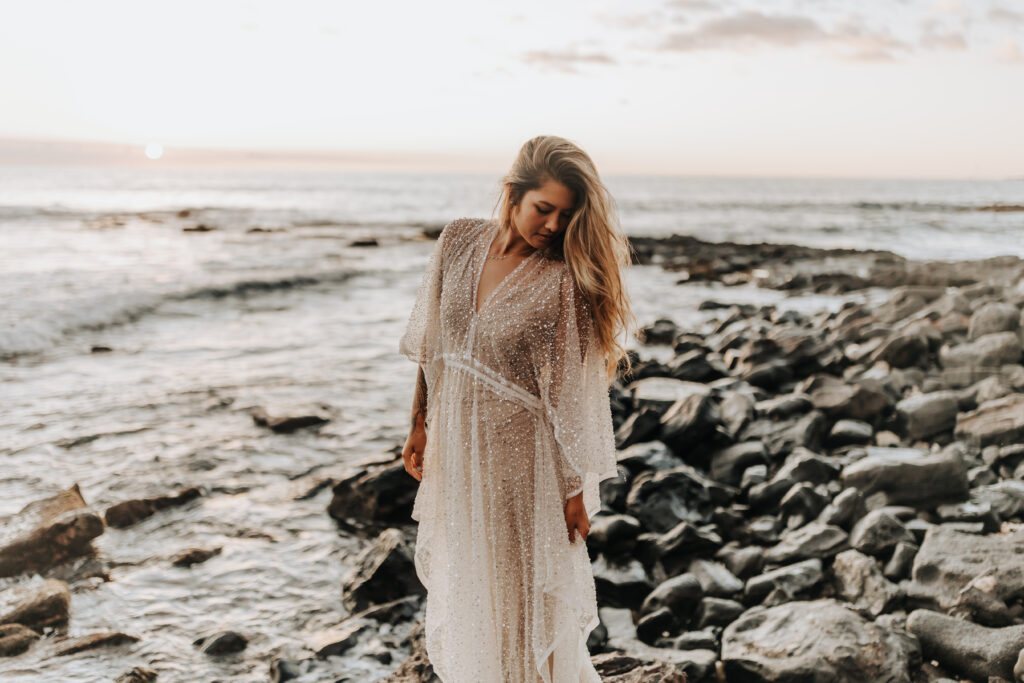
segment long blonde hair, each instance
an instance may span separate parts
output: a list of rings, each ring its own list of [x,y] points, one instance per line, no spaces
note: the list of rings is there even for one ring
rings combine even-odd
[[[621,360],[626,372],[631,368],[630,358],[619,339],[619,333],[628,330],[635,321],[620,270],[632,262],[632,250],[619,224],[615,201],[602,182],[590,157],[575,143],[557,136],[537,136],[527,141],[520,150],[509,172],[501,179],[500,218],[503,230],[512,228],[512,212],[528,191],[540,188],[548,179],[561,183],[575,195],[575,207],[566,229],[560,232],[545,249],[550,255],[565,261],[574,280],[593,310],[596,336],[605,359],[608,378],[613,377]]]

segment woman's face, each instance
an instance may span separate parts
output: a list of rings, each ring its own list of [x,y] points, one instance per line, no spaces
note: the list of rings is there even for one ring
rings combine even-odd
[[[548,180],[539,188],[526,192],[522,199],[512,212],[513,225],[525,241],[535,248],[540,249],[547,247],[556,236],[566,228],[575,206],[575,199],[572,193],[565,185],[553,180]]]

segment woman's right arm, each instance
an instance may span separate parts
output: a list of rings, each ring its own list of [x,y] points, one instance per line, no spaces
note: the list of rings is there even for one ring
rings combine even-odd
[[[427,386],[422,366],[418,366],[416,385],[411,414],[410,432],[403,449],[403,459],[406,471],[418,481],[422,480],[423,454],[426,443],[426,436],[425,425],[427,405]]]

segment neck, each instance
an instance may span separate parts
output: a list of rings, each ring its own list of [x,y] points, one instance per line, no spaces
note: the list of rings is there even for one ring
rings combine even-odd
[[[495,256],[516,255],[525,257],[535,251],[535,248],[527,242],[512,228],[501,226],[494,246]]]

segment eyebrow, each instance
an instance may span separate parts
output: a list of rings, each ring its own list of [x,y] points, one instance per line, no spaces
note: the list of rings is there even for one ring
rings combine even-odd
[[[545,200],[538,200],[538,203],[546,204],[548,206],[553,208],[556,206],[551,203]],[[572,207],[563,210],[569,211],[573,210],[573,208]]]

